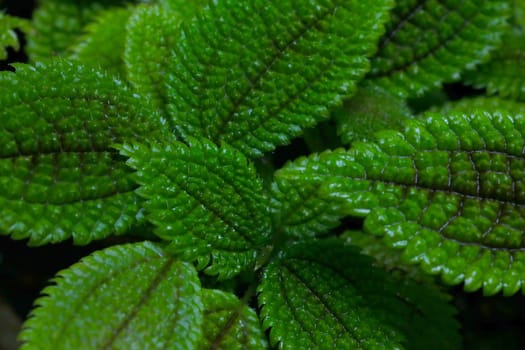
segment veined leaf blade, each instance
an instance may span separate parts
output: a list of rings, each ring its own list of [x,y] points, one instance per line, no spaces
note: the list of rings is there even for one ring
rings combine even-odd
[[[168,255],[160,246],[147,242],[112,247],[98,251],[58,274],[53,282],[57,283],[43,290],[44,296],[37,300],[37,307],[25,325],[21,338],[24,342],[23,350],[38,349],[49,350],[118,348],[135,349],[139,348],[158,349],[174,348],[179,349],[193,349],[201,336],[201,330],[203,305],[200,296],[200,285],[195,269],[189,264],[178,261]]]
[[[126,77],[123,57],[126,38],[126,26],[129,19],[135,8],[131,6],[126,7],[116,7],[103,11],[90,23],[84,27],[83,33],[78,40],[77,44],[72,47],[72,52],[71,59],[75,60],[83,64],[108,71],[122,79]]]
[[[70,238],[77,244],[85,244],[112,234],[124,234],[142,216],[139,198],[134,192],[136,186],[131,176],[132,172],[111,145],[128,140],[140,140],[147,137],[154,138],[163,132],[161,120],[144,101],[124,87],[122,83],[100,72],[64,61],[57,61],[50,64],[33,66],[17,65],[17,73],[3,72],[0,76],[0,103],[2,111],[0,119],[0,232],[16,239],[29,238],[29,244],[34,245],[57,242]]]
[[[485,294],[491,295],[501,291],[506,295],[512,295],[525,286],[525,234],[525,209],[523,205],[525,159],[523,158],[525,121],[523,113],[512,117],[506,114],[454,114],[447,116],[429,114],[425,121],[408,121],[403,132],[387,131],[379,134],[376,143],[360,143],[339,159],[340,167],[338,173],[326,178],[325,194],[338,200],[346,200],[349,210],[369,213],[365,221],[365,231],[382,236],[387,244],[394,248],[403,248],[405,261],[420,264],[427,273],[441,274],[446,283],[455,284],[465,281],[465,290],[483,289]]]
[[[198,349],[204,350],[208,349],[227,350],[257,350],[268,349],[266,338],[263,332],[256,312],[232,294],[217,290],[202,289],[202,299],[204,306],[203,336],[199,344]]]
[[[369,69],[367,58],[375,48],[376,40],[383,30],[383,23],[393,1],[385,0],[365,2],[355,0],[303,1],[223,0],[211,3],[188,25],[183,26],[175,47],[168,80],[171,117],[178,133],[184,137],[206,137],[217,143],[223,141],[239,149],[248,156],[255,157],[286,143],[304,128],[313,125],[328,116],[330,108],[341,104],[342,100],[354,92],[356,83]]]
[[[441,346],[454,349],[459,347],[458,324],[452,320],[454,312],[444,296],[407,280],[400,285],[382,270],[371,266],[371,259],[358,253],[357,249],[346,245],[337,239],[302,243],[290,246],[269,264],[264,273],[259,289],[259,300],[264,327],[270,327],[270,339],[273,344],[279,343],[281,349],[353,349],[357,348],[370,349],[421,349],[423,344],[430,345],[429,349],[437,349]],[[431,339],[435,344],[425,344],[425,340],[419,338],[418,332],[426,327],[431,328]],[[434,314],[436,306],[442,311]],[[415,328],[415,332],[406,329],[410,327]]]
[[[263,193],[262,182],[256,175],[255,169],[240,152],[226,145],[219,147],[207,140],[192,139],[189,145],[174,140],[146,145],[134,144],[121,147],[122,153],[130,157],[128,164],[137,170],[137,180],[141,187],[136,191],[146,199],[145,205],[148,220],[157,226],[155,233],[162,238],[171,241],[170,249],[179,254],[185,259],[198,261],[200,269],[207,266],[206,273],[218,274],[220,278],[228,278],[254,264],[257,257],[256,251],[268,242],[270,231],[270,221],[267,212],[267,200]]]
[[[475,70],[465,74],[465,81],[477,88],[486,88],[489,95],[497,95],[523,102],[525,101],[525,70],[522,63],[525,57],[525,29],[521,28],[509,32],[503,38],[502,45],[500,49],[494,52],[493,56],[489,62],[480,66]]]
[[[380,40],[378,52],[372,60],[372,67],[368,77],[370,81],[402,97],[411,97],[418,96],[433,87],[440,87],[442,83],[458,80],[462,72],[488,59],[490,53],[499,46],[501,35],[509,28],[506,20],[510,15],[509,1],[504,0],[437,1],[433,0],[402,0],[397,2],[391,21],[387,25],[386,33]]]

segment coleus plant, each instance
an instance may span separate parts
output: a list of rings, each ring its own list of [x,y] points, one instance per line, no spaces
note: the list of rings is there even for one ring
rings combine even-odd
[[[23,349],[97,349],[101,348],[180,349],[318,349],[453,349],[462,346],[454,310],[443,286],[463,283],[466,290],[509,295],[525,290],[525,134],[523,66],[523,2],[516,0],[372,0],[234,0],[196,1],[162,0],[145,2],[42,0],[30,23],[4,14],[0,19],[0,44],[17,48],[15,28],[25,31],[30,64],[13,64],[14,71],[0,72],[0,232],[35,246],[69,240],[79,245],[121,234],[128,242],[95,252],[64,271],[44,291],[22,333]],[[450,103],[440,86],[455,80],[485,89],[488,95]],[[313,152],[280,166],[273,153],[301,136]],[[360,230],[349,230],[341,221],[345,216],[365,219]]]

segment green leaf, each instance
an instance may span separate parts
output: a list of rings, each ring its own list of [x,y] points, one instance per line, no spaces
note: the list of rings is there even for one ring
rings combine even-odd
[[[157,245],[147,242],[110,247],[94,253],[67,269],[60,272],[54,280],[55,284],[44,289],[44,296],[37,300],[37,307],[32,313],[21,335],[24,350],[36,349],[40,350],[99,349],[193,349],[202,336],[201,330],[203,306],[200,296],[200,286],[196,271],[191,265],[175,260]]]
[[[172,241],[170,248],[185,259],[198,261],[199,269],[211,264],[205,271],[210,274],[219,274],[219,278],[226,279],[254,264],[257,257],[256,250],[262,247],[269,239],[270,227],[269,216],[266,212],[267,201],[263,193],[262,181],[256,177],[255,169],[241,153],[225,145],[220,148],[205,140],[199,141],[192,139],[189,146],[175,141],[154,143],[149,146],[137,144],[122,146],[122,153],[130,157],[128,164],[137,170],[137,181],[141,186],[137,191],[146,201],[147,218],[157,226],[156,234],[164,239]]]
[[[5,60],[8,55],[6,48],[9,47],[13,48],[16,51],[20,50],[20,43],[17,35],[14,29],[20,29],[24,31],[29,31],[30,25],[28,21],[21,18],[11,16],[4,14],[0,9],[0,60]]]
[[[511,114],[509,115],[525,114],[525,103],[501,98],[499,97],[489,97],[481,96],[483,97],[465,98],[447,103],[439,108],[433,109],[434,112],[439,112],[444,114],[457,113],[464,113],[469,114],[477,111],[479,112],[498,113],[496,112]]]
[[[34,66],[16,65],[17,73],[1,72],[0,77],[0,192],[0,232],[16,239],[29,238],[29,244],[34,245],[57,242],[70,238],[77,244],[85,244],[112,234],[123,234],[142,216],[139,198],[134,192],[136,186],[132,179],[132,172],[111,145],[131,139],[155,138],[162,130],[160,118],[150,109],[146,103],[123,86],[122,82],[112,79],[103,73],[63,61],[58,61],[48,65],[40,64]]]
[[[204,333],[199,344],[198,349],[217,349],[232,350],[267,349],[268,345],[257,315],[255,311],[246,305],[234,295],[218,290],[202,289],[202,298],[204,306],[204,322],[202,327]]]
[[[167,97],[166,79],[168,63],[172,58],[172,51],[182,18],[178,12],[168,10],[160,6],[140,6],[133,14],[129,20],[126,30],[127,30],[126,46],[124,56],[128,78],[133,85],[158,108],[166,109]]]
[[[372,62],[372,69],[368,76],[369,80],[389,91],[403,97],[411,97],[422,94],[433,87],[439,87],[441,83],[458,80],[462,71],[472,69],[475,65],[488,59],[488,55],[499,45],[501,35],[508,26],[506,20],[510,13],[508,0],[473,0],[459,1],[415,0],[398,0],[386,32],[380,41],[378,51]]]
[[[271,327],[270,338],[272,344],[280,343],[279,349],[398,349],[405,345],[407,349],[422,349],[425,344],[431,349],[457,349],[460,341],[457,332],[458,325],[453,319],[454,310],[447,302],[447,298],[434,290],[428,290],[407,280],[400,283],[394,280],[383,271],[372,266],[370,258],[359,254],[354,247],[346,246],[338,239],[303,243],[290,246],[267,266],[259,288],[259,302],[262,307],[261,314],[265,327]],[[432,337],[425,340],[421,332]]]
[[[206,137],[217,143],[223,141],[239,149],[248,156],[255,157],[286,143],[294,136],[300,135],[302,129],[327,118],[331,107],[337,106],[354,92],[356,82],[365,74],[369,67],[366,57],[373,51],[392,1],[380,0],[369,2],[354,0],[318,0],[297,2],[289,0],[271,2],[260,0],[222,0],[211,3],[189,25],[184,25],[177,38],[168,81],[170,92],[169,99],[173,124],[182,137]]]
[[[279,232],[290,238],[297,239],[302,239],[326,234],[330,229],[338,226],[345,213],[343,206],[333,201],[327,201],[321,188],[324,183],[322,176],[328,176],[336,165],[324,162],[322,168],[315,165],[319,161],[314,154],[313,158],[301,158],[287,165],[275,172],[274,179],[271,189],[270,207],[272,212],[274,225]],[[329,153],[339,154],[346,153],[342,148]],[[319,174],[320,176],[314,179],[308,174]],[[310,165],[315,166],[310,169]]]
[[[441,274],[447,284],[456,284],[464,281],[466,290],[471,291],[481,288],[487,296],[502,291],[506,295],[512,295],[525,286],[525,213],[524,140],[525,118],[523,114],[513,116],[498,114],[453,114],[449,116],[429,114],[425,121],[408,121],[403,132],[386,131],[379,134],[376,143],[359,143],[344,156],[337,157],[321,156],[324,161],[340,163],[339,171],[326,176],[326,194],[338,200],[346,200],[350,212],[370,212],[364,223],[365,231],[384,237],[386,243],[393,248],[402,248],[405,261],[420,264],[427,273]]]
[[[388,128],[399,128],[404,120],[412,117],[412,113],[403,99],[393,95],[379,87],[366,85],[359,88],[355,95],[349,100],[345,102],[344,107],[334,112],[333,116],[337,122],[337,132],[344,144],[349,144],[355,141],[367,141],[373,138],[373,134],[378,131]]]
[[[157,0],[156,2],[161,6],[168,10],[170,10],[179,14],[181,18],[185,19],[189,19],[195,15],[197,11],[204,7],[208,2],[208,0]]]
[[[512,24],[520,27],[525,30],[525,4],[523,1],[519,0],[513,0],[511,1],[512,5]]]
[[[492,58],[488,63],[481,66],[476,70],[465,75],[465,80],[477,88],[482,88],[486,87],[487,93],[491,95],[496,94],[505,97],[521,101],[525,101],[525,70],[523,63],[525,56],[525,30],[520,29],[516,29],[504,36],[502,47],[494,53]]]
[[[133,7],[121,8],[117,7],[103,12],[84,28],[84,32],[78,44],[73,47],[71,58],[80,62],[83,64],[103,69],[113,74],[124,78],[126,75],[123,58],[126,38],[126,24],[134,9]]]
[[[41,0],[33,14],[32,22],[33,26],[33,30],[29,33],[28,38],[27,52],[32,61],[38,61],[70,53],[70,47],[77,42],[82,33],[84,26],[93,21],[102,12],[106,9],[123,4],[125,0]]]

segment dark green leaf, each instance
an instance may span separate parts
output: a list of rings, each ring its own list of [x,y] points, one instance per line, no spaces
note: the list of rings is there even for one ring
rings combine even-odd
[[[179,26],[183,18],[178,12],[169,10],[160,6],[138,7],[131,17],[127,26],[127,37],[124,57],[129,81],[145,96],[153,102],[158,108],[166,109],[167,95],[166,79],[168,62],[172,60],[171,52],[179,30]]]
[[[405,345],[407,349],[455,349],[459,346],[458,325],[452,318],[454,311],[442,294],[404,279],[401,283],[392,279],[382,270],[371,266],[371,259],[359,254],[355,248],[346,246],[338,239],[297,244],[289,247],[267,266],[259,290],[259,302],[262,307],[261,313],[265,327],[271,327],[270,338],[273,344],[279,343],[281,349],[398,349]]]
[[[58,274],[54,285],[43,290],[45,296],[37,300],[37,307],[27,322],[21,336],[24,350],[118,349],[193,349],[202,336],[201,330],[203,305],[200,296],[200,286],[195,269],[189,264],[177,261],[168,255],[158,246],[148,242],[113,247],[97,252]]]
[[[274,225],[278,231],[291,238],[298,239],[326,234],[328,230],[339,225],[339,221],[345,214],[342,206],[334,201],[327,201],[321,189],[324,182],[322,176],[315,179],[308,176],[302,177],[311,173],[321,173],[325,176],[331,175],[333,164],[323,163],[323,167],[309,168],[313,164],[317,164],[318,159],[314,155],[313,158],[302,158],[286,165],[275,173],[271,189],[271,198],[270,205],[273,216]],[[345,153],[342,149],[333,151],[334,154]]]
[[[440,273],[448,284],[456,284],[464,281],[466,290],[482,289],[488,296],[502,290],[505,295],[510,295],[525,287],[525,198],[525,161],[523,153],[525,146],[525,115],[512,116],[499,114],[454,114],[447,117],[431,113],[425,121],[408,121],[402,133],[391,131],[382,132],[375,143],[359,143],[346,154],[320,155],[321,163],[340,164],[326,179],[326,194],[338,200],[346,200],[351,213],[370,213],[365,221],[365,231],[382,236],[391,247],[404,249],[404,259],[412,263],[418,263],[429,273]],[[322,174],[310,175],[317,180]]]
[[[27,50],[31,60],[38,61],[65,54],[70,52],[71,46],[76,43],[81,34],[84,26],[93,21],[98,14],[111,7],[120,5],[126,1],[123,0],[39,0],[38,6],[34,12],[32,21],[33,27],[32,31],[28,34],[28,41]]]
[[[494,53],[492,58],[488,63],[481,66],[476,70],[465,75],[465,80],[479,89],[486,87],[488,94],[497,94],[501,96],[521,101],[525,101],[525,67],[523,64],[525,57],[525,29],[516,29],[504,36],[501,48]]]
[[[344,107],[336,111],[332,114],[337,122],[337,132],[344,144],[349,144],[354,141],[367,141],[373,138],[374,133],[383,129],[400,127],[404,120],[413,116],[405,101],[397,96],[393,95],[379,87],[366,85],[359,88],[355,95],[349,100],[345,102]]]
[[[39,64],[35,66],[17,65],[17,73],[5,72],[0,74],[0,199],[0,233],[9,234],[16,239],[29,238],[29,243],[35,245],[61,241],[71,237],[79,245],[114,234],[124,233],[141,217],[140,202],[134,191],[136,187],[131,177],[131,172],[123,160],[111,146],[126,140],[140,140],[147,137],[152,138],[162,130],[160,118],[148,108],[147,104],[125,88],[121,82],[112,79],[103,73],[63,61],[58,61],[48,65]]]
[[[209,349],[226,350],[246,350],[267,349],[268,345],[257,315],[255,311],[246,305],[233,294],[223,292],[219,290],[211,290],[205,289],[201,291],[204,308],[203,336],[197,349],[205,350]]]
[[[355,84],[368,70],[367,56],[371,54],[382,31],[391,0],[378,0],[371,2],[352,0],[306,1],[223,0],[212,2],[189,25],[184,25],[177,38],[169,76],[171,113],[173,124],[182,136],[206,137],[215,142],[224,141],[250,156],[260,156],[264,152],[289,142],[291,138],[300,134],[302,129],[327,118],[330,108],[341,104],[343,98],[351,96],[355,89]]]
[[[262,190],[262,181],[256,177],[255,169],[241,153],[225,145],[219,148],[209,141],[199,141],[192,139],[189,146],[180,142],[172,141],[153,143],[149,146],[136,144],[122,146],[122,153],[130,157],[128,164],[137,170],[137,180],[141,186],[137,192],[146,199],[147,218],[157,226],[156,234],[163,238],[172,242],[170,247],[185,259],[197,260],[201,269],[210,264],[206,271],[211,274],[219,274],[219,278],[228,278],[254,264],[257,257],[256,250],[262,247],[269,239],[270,225],[266,199]]]
[[[441,83],[458,80],[461,72],[467,69],[471,69],[477,64],[488,59],[488,55],[499,45],[501,35],[508,26],[506,20],[510,12],[509,2],[505,0],[468,0],[464,1],[412,0],[398,0],[386,32],[380,42],[378,52],[372,61],[372,69],[368,77],[374,83],[394,93],[404,97],[420,95],[432,87],[439,87]]]

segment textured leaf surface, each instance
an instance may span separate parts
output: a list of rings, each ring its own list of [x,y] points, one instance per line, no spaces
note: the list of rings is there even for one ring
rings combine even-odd
[[[509,115],[525,114],[525,103],[496,97],[483,97],[466,98],[450,102],[439,108],[433,109],[434,112],[439,112],[444,114],[457,113],[461,113],[470,114],[477,111],[481,112],[498,113],[496,112],[511,114]]]
[[[225,145],[219,148],[208,141],[191,140],[190,146],[175,141],[153,144],[149,147],[142,145],[124,146],[121,151],[132,158],[127,163],[137,170],[137,180],[141,187],[136,191],[147,200],[145,204],[148,219],[157,226],[156,234],[165,239],[172,241],[171,248],[186,259],[197,260],[201,269],[210,264],[206,271],[211,274],[218,274],[222,278],[227,278],[254,264],[256,257],[255,250],[261,247],[267,242],[270,231],[269,215],[266,213],[267,201],[263,193],[261,180],[256,177],[255,170],[241,153]]]
[[[134,7],[121,8],[117,8],[104,11],[91,23],[84,28],[84,32],[78,44],[74,46],[73,50],[72,58],[84,64],[100,68],[123,78],[126,76],[123,59],[126,36],[126,25],[130,16],[133,11]]]
[[[123,87],[121,82],[113,80],[100,72],[77,66],[64,61],[59,61],[48,65],[27,66],[18,64],[16,73],[4,72],[0,74],[0,161],[0,232],[16,239],[29,238],[29,243],[35,245],[61,241],[71,237],[78,244],[84,244],[94,239],[99,239],[114,233],[124,233],[140,216],[139,199],[133,191],[136,187],[131,177],[131,171],[111,145],[131,139],[140,140],[146,137],[154,137],[162,128],[159,118],[148,108],[146,103]]]
[[[373,139],[373,134],[378,131],[389,128],[395,129],[401,126],[402,121],[413,116],[405,101],[376,86],[364,86],[359,88],[355,95],[349,100],[345,102],[344,107],[334,112],[333,116],[337,122],[337,132],[344,144],[349,144],[354,141],[368,141]]]
[[[5,60],[7,57],[7,53],[6,48],[10,47],[17,51],[20,49],[20,45],[17,34],[14,29],[20,29],[26,31],[28,31],[30,27],[28,22],[24,19],[11,16],[4,14],[0,9],[0,60]]]
[[[291,137],[299,135],[302,129],[326,118],[330,107],[338,105],[355,90],[355,84],[368,70],[367,55],[371,54],[382,31],[387,12],[392,2],[388,0],[366,2],[355,0],[304,1],[223,0],[210,3],[195,20],[183,28],[177,39],[169,77],[171,112],[173,123],[182,136],[207,137],[215,142],[224,141],[250,156],[257,156],[289,141]]]
[[[501,48],[494,53],[492,58],[488,63],[481,66],[476,70],[466,74],[465,80],[479,89],[486,87],[488,94],[497,94],[503,97],[515,99],[521,101],[525,101],[525,67],[523,64],[525,57],[525,30],[514,30],[504,36]]]
[[[159,108],[166,108],[167,98],[166,80],[168,63],[172,58],[172,49],[179,30],[179,25],[183,18],[179,13],[160,6],[144,6],[138,8],[131,17],[127,26],[127,36],[124,57],[129,81],[145,96],[153,102]]]
[[[26,323],[21,338],[25,343],[22,349],[54,350],[87,349],[193,349],[201,336],[202,313],[203,307],[200,298],[200,286],[195,269],[189,264],[177,261],[165,253],[159,246],[146,242],[112,247],[95,253],[60,273],[55,280],[56,285],[48,287],[42,292],[46,295],[36,301],[38,306]]]
[[[261,313],[265,327],[271,327],[270,338],[273,343],[280,342],[280,349],[397,349],[405,345],[409,349],[422,349],[423,341],[417,333],[426,327],[430,328],[425,335],[430,335],[430,349],[438,349],[441,344],[451,349],[458,348],[457,323],[452,320],[453,310],[442,294],[421,288],[407,280],[405,285],[399,285],[382,270],[371,266],[371,259],[358,253],[354,247],[345,246],[341,241],[329,240],[294,245],[270,263],[264,273],[260,287],[259,302],[262,307]],[[406,331],[404,336],[399,330]]]
[[[439,87],[441,83],[458,80],[460,73],[487,59],[490,52],[499,45],[501,35],[507,26],[505,20],[510,14],[508,1],[500,0],[469,0],[465,1],[445,0],[401,0],[396,3],[390,23],[388,23],[386,33],[380,41],[378,51],[372,61],[372,68],[368,78],[374,83],[394,93],[404,97],[420,95],[431,87]]]
[[[311,173],[327,176],[331,174],[331,166],[308,168],[308,164],[317,164],[318,160],[314,154],[313,159],[303,158],[288,164],[275,173],[271,189],[271,198],[270,205],[273,217],[274,226],[282,233],[291,238],[298,239],[317,236],[325,234],[331,229],[339,225],[340,220],[345,214],[343,206],[334,201],[327,201],[321,187],[325,180],[321,177],[314,178],[302,176]],[[332,152],[337,153],[344,153],[344,150],[340,149]]]
[[[233,294],[223,292],[219,290],[210,290],[206,289],[202,291],[202,298],[204,306],[204,321],[202,326],[204,335],[198,347],[201,350],[214,349],[234,350],[267,349],[268,345],[257,315],[255,311],[247,306]]]
[[[122,4],[125,0],[42,0],[38,2],[38,8],[34,11],[32,21],[33,29],[28,36],[28,40],[27,51],[31,60],[37,61],[46,59],[69,52],[70,47],[76,42],[82,33],[84,26],[93,21],[100,12],[110,7]]]
[[[360,143],[346,154],[327,154],[320,157],[323,164],[338,164],[339,170],[333,167],[332,178],[327,178],[326,193],[338,199],[346,199],[351,213],[370,213],[365,221],[365,231],[382,236],[391,247],[403,248],[406,261],[420,264],[429,273],[441,273],[446,283],[455,284],[464,281],[466,291],[482,288],[485,294],[492,295],[502,290],[505,295],[512,295],[525,286],[525,213],[523,205],[525,189],[524,176],[525,162],[523,153],[525,142],[522,133],[525,127],[525,117],[521,115],[458,114],[447,117],[431,113],[424,122],[408,121],[404,132],[382,132],[375,143]]]

